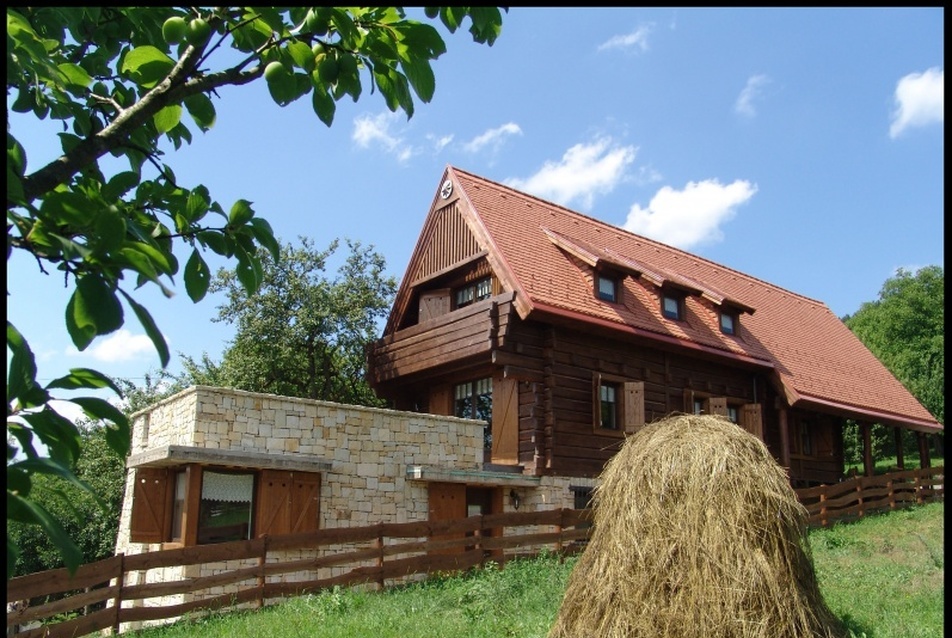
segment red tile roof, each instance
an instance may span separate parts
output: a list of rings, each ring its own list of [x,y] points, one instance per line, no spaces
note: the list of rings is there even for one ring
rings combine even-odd
[[[822,302],[810,299],[743,273],[453,167],[447,167],[445,178],[453,179],[480,237],[489,238],[485,247],[506,272],[497,274],[523,297],[525,315],[555,313],[661,340],[773,368],[790,404],[809,406],[869,421],[908,426],[929,432],[943,427],[928,412]],[[591,266],[608,268],[625,275],[619,303],[608,303],[595,297]],[[693,292],[686,297],[687,321],[670,321],[660,314],[660,295],[665,286]],[[736,337],[723,334],[719,328],[718,308],[726,308],[741,313]]]

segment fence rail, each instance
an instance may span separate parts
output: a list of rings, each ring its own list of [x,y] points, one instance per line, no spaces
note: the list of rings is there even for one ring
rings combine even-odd
[[[795,490],[800,500],[808,510],[809,515],[808,524],[812,526],[827,526],[836,521],[854,519],[871,512],[898,509],[910,505],[944,499],[944,466],[938,466],[849,479],[835,484],[829,484]]]
[[[491,560],[501,564],[514,558],[534,555],[546,549],[564,556],[579,551],[591,533],[589,510],[556,509],[544,511],[475,516],[454,521],[380,524],[365,527],[325,529],[312,532],[118,556],[81,566],[71,579],[65,569],[45,571],[9,580],[7,588],[7,635],[22,638],[74,638],[110,628],[116,634],[123,623],[168,620],[194,612],[234,608],[243,605],[262,606],[273,600],[339,586],[370,584],[380,588],[421,575],[466,570]],[[835,521],[861,517],[870,512],[895,509],[944,498],[944,467],[934,467],[852,479],[835,484],[795,490],[808,512],[810,526],[826,526]],[[216,564],[228,565],[219,572],[163,582],[146,582],[149,569]],[[168,596],[182,596],[182,602],[163,604],[155,601]]]
[[[452,521],[379,524],[365,527],[325,529],[312,532],[118,556],[81,566],[71,578],[65,568],[41,572],[9,580],[7,590],[7,635],[22,638],[73,638],[111,628],[115,634],[124,623],[173,619],[199,610],[210,611],[251,605],[259,607],[274,599],[318,591],[331,587],[370,584],[379,588],[426,574],[462,571],[490,561],[502,564],[514,558],[532,556],[545,550],[565,556],[579,551],[590,534],[588,510],[557,509],[544,511],[477,516]],[[214,564],[218,573],[193,575],[163,582],[147,582],[146,571],[164,568]],[[179,595],[182,600],[171,603],[160,598]],[[65,594],[57,600],[44,601]]]

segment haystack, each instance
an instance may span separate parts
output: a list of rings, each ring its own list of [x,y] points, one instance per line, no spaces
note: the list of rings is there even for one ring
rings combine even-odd
[[[605,467],[593,497],[594,529],[590,542],[575,567],[549,638],[803,638],[843,636],[840,624],[827,607],[818,588],[806,533],[807,513],[793,491],[783,468],[779,466],[759,439],[719,416],[673,415],[647,426],[629,439]]]

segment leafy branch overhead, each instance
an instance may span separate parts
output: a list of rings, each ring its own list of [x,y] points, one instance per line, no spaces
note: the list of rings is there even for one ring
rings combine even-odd
[[[211,282],[208,251],[228,261],[246,294],[255,293],[262,281],[262,250],[277,260],[280,248],[269,223],[243,198],[227,206],[217,202],[203,185],[189,186],[175,175],[162,148],[178,149],[214,126],[219,87],[244,85],[263,78],[279,107],[309,95],[317,118],[330,127],[340,99],[378,93],[390,110],[414,115],[414,98],[429,103],[436,85],[431,63],[447,50],[436,27],[408,17],[402,7],[337,8],[199,7],[19,7],[7,9],[7,110],[61,122],[61,156],[41,167],[28,165],[29,146],[7,129],[7,260],[18,250],[30,256],[44,275],[56,269],[73,290],[63,316],[69,336],[79,351],[122,326],[130,309],[155,346],[163,367],[170,361],[168,346],[148,310],[133,297],[136,290],[150,283],[170,297],[178,276],[194,303],[204,299]],[[75,479],[70,469],[81,451],[77,428],[50,408],[51,390],[118,389],[104,374],[82,368],[43,386],[38,383],[35,357],[19,330],[8,321],[8,518],[38,524],[57,539],[69,567],[78,564],[57,521],[30,499],[30,477],[38,472]],[[492,45],[501,32],[502,15],[496,7],[426,7],[423,14],[453,33],[467,25],[474,42]],[[129,427],[126,417],[102,399],[71,399],[92,418],[110,422],[109,446],[122,455],[129,451]],[[99,163],[107,155],[126,160],[129,168],[106,174]],[[49,458],[40,463],[35,439],[49,451]],[[8,567],[17,550],[8,537]]]

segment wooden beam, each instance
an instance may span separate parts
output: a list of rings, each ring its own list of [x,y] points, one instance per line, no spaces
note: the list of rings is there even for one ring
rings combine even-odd
[[[788,410],[784,407],[780,407],[778,411],[780,436],[781,440],[781,465],[787,469],[789,474],[791,464],[790,461],[790,444],[788,420]]]
[[[927,435],[922,432],[917,432],[920,458],[920,468],[927,468],[931,466],[927,439]]]
[[[860,424],[862,435],[863,449],[864,471],[864,476],[873,476],[874,470],[872,456],[871,433],[871,425],[867,422],[861,422]]]
[[[896,449],[897,469],[901,471],[905,469],[904,466],[903,436],[902,437],[903,432],[902,428],[896,427],[894,430],[895,445]]]

